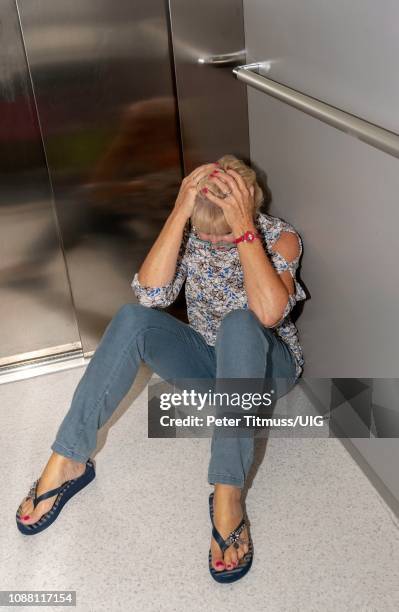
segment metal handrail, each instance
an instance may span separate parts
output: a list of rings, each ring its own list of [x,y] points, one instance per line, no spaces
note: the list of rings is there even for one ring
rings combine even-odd
[[[393,156],[399,159],[399,135],[395,133],[328,104],[254,72],[254,70],[261,68],[262,64],[258,63],[236,66],[232,71],[239,80],[308,114]]]

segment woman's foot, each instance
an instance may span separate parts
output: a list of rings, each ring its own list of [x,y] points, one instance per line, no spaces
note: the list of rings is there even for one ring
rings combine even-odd
[[[241,496],[241,489],[232,485],[216,484],[213,499],[214,519],[214,523],[221,536],[226,539],[232,530],[236,528],[243,517],[243,513],[240,500]],[[237,566],[239,562],[249,550],[248,544],[241,544],[237,550],[232,544],[223,554],[218,544],[212,536],[211,542],[212,566],[219,571],[232,569]],[[240,537],[243,541],[248,542],[248,532],[246,526],[241,533]]]
[[[53,452],[47,464],[42,473],[37,486],[37,496],[50,490],[58,487],[68,480],[74,479],[82,475],[85,471],[86,467],[86,463],[80,463]],[[51,509],[58,495],[53,496],[38,503],[35,510],[33,506],[33,500],[24,498],[18,510],[18,519],[25,525],[29,525],[35,523],[46,513]]]

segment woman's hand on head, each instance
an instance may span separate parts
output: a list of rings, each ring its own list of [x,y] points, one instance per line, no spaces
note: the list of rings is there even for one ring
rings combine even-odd
[[[203,192],[205,197],[222,208],[226,221],[235,235],[239,235],[244,231],[253,227],[255,206],[254,201],[254,186],[248,187],[240,174],[231,169],[218,173],[216,168],[215,173],[209,178],[218,185],[221,191],[228,194],[225,198],[221,198],[215,195],[208,190]]]
[[[195,169],[183,179],[174,207],[174,210],[181,212],[188,219],[192,214],[197,194],[197,185],[199,181],[210,174],[212,170],[217,169],[218,165],[214,163],[210,163],[199,166]]]

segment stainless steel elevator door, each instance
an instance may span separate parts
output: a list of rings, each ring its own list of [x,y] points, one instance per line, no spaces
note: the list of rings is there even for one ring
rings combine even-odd
[[[2,51],[0,69],[0,299],[0,366],[6,368],[13,364],[47,355],[76,351],[80,352],[81,344],[53,207],[51,189],[24,48],[15,0],[3,0],[1,7],[1,32]]]
[[[49,203],[52,194],[54,201],[53,219],[45,219],[34,234],[24,236],[22,249],[25,263],[24,275],[42,275],[51,263],[53,273],[52,284],[58,288],[43,293],[42,288],[25,284],[26,302],[43,300],[50,315],[42,321],[40,317],[28,322],[45,350],[51,342],[41,343],[41,327],[52,321],[67,320],[67,328],[78,342],[80,336],[84,355],[93,352],[113,314],[123,303],[136,301],[130,285],[132,277],[152,245],[172,207],[182,178],[183,147],[185,171],[225,153],[232,153],[248,160],[249,152],[246,92],[231,75],[231,68],[199,66],[198,56],[242,50],[244,43],[241,1],[224,0],[210,22],[201,8],[191,3],[173,2],[171,30],[168,1],[156,0],[148,3],[143,0],[58,0],[15,0],[20,19],[42,140],[48,172],[44,184]],[[60,253],[54,230],[58,224],[68,278],[55,270]],[[76,324],[71,303],[68,310],[58,285],[63,283],[68,296],[68,279],[76,317]],[[12,180],[16,183],[21,179],[16,168]],[[14,320],[16,327],[23,317],[19,313]],[[11,346],[16,339],[14,330],[10,334]],[[20,155],[28,154],[25,144]],[[29,199],[25,195],[20,198],[24,204]],[[51,323],[59,334],[61,328]]]
[[[243,52],[241,58],[237,57],[235,64],[245,63],[245,45],[242,0],[219,0],[216,4],[206,0],[198,2],[183,0],[169,0],[178,97],[185,169],[187,173],[200,164],[213,161],[225,154],[232,154],[249,162],[249,141],[247,95],[246,90],[232,75],[232,61],[221,60],[215,61],[217,56]],[[209,62],[214,58],[214,63],[198,63],[200,58]]]
[[[136,301],[130,285],[133,276],[154,240],[173,205],[181,177],[180,153],[169,47],[168,24],[165,3],[160,0],[149,3],[139,0],[88,0],[84,1],[18,0],[21,19],[54,193],[56,210],[59,221],[84,353],[91,353],[95,349],[109,321],[123,303]]]

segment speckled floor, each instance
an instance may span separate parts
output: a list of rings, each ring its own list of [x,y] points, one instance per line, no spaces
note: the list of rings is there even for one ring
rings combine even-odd
[[[67,504],[57,521],[47,530],[28,539],[16,529],[14,516],[17,506],[45,465],[58,424],[68,408],[74,390],[84,370],[80,367],[0,385],[1,451],[1,543],[0,552],[1,590],[76,590],[77,610],[87,612],[138,610],[148,612],[239,610],[260,611],[386,612],[399,610],[399,531],[391,511],[338,440],[318,438],[293,439],[272,437],[258,441],[255,472],[245,501],[255,548],[253,568],[243,580],[231,585],[218,585],[209,576],[207,562],[210,533],[207,474],[210,439],[157,440],[147,438],[147,385],[151,372],[143,366],[132,388],[112,419],[100,432],[95,458],[97,478]],[[295,402],[306,405],[307,399],[302,389],[297,385]]]

